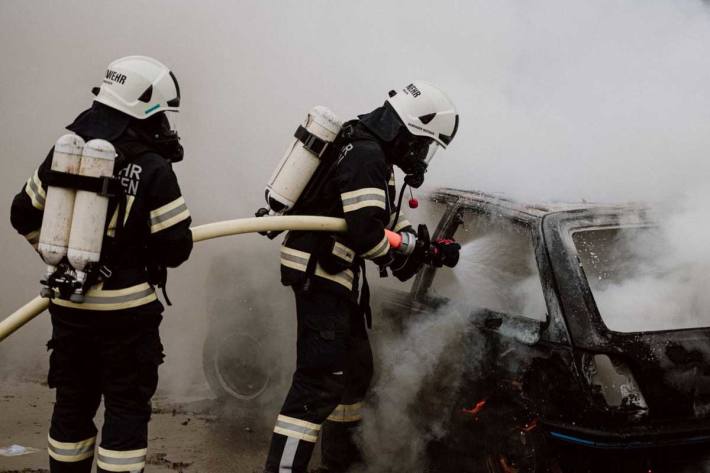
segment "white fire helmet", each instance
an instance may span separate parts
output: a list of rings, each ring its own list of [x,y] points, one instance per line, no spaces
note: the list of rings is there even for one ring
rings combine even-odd
[[[152,58],[144,56],[128,56],[116,60],[109,64],[100,88],[93,88],[96,101],[127,114],[138,119],[145,119],[157,113],[169,111],[178,112],[180,104],[180,89],[174,74],[162,63]]]
[[[387,101],[396,112],[411,134],[429,138],[434,140],[426,156],[426,161],[428,164],[440,144],[445,149],[453,139],[458,129],[459,117],[455,107],[446,94],[435,86],[425,81],[417,80],[407,86],[398,92],[392,90]]]

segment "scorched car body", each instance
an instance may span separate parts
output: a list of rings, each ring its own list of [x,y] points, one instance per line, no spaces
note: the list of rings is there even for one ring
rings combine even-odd
[[[447,269],[425,268],[419,275],[408,293],[389,291],[383,311],[394,319],[423,316],[451,307],[468,313],[472,324],[461,353],[461,382],[456,384],[455,399],[438,408],[450,415],[448,434],[430,446],[433,471],[488,471],[493,472],[586,471],[695,471],[691,465],[707,452],[710,439],[710,321],[690,324],[679,329],[665,329],[663,323],[645,331],[642,316],[638,327],[609,316],[615,311],[606,301],[602,311],[595,297],[600,301],[639,270],[621,242],[653,234],[659,223],[643,205],[550,204],[529,205],[482,193],[443,189],[432,198],[445,209],[433,236],[460,239],[464,247],[457,271],[471,271],[469,279],[455,280],[446,275]],[[645,278],[664,278],[663,274],[652,273]],[[436,406],[437,395],[427,401]]]

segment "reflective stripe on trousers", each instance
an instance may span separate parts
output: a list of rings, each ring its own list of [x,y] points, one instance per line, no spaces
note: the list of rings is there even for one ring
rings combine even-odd
[[[110,450],[99,447],[97,461],[97,466],[101,469],[108,472],[128,472],[141,471],[145,466],[147,448],[128,451],[122,451]]]
[[[314,443],[317,442],[321,426],[317,424],[312,423],[283,415],[278,415],[274,432],[285,436],[302,440]]]
[[[330,415],[327,420],[340,423],[349,422],[357,422],[362,420],[362,402],[358,402],[353,404],[339,404]]]
[[[94,452],[96,437],[92,437],[78,442],[60,442],[51,438],[51,436],[48,436],[48,453],[50,457],[60,462],[72,463],[81,461],[93,456]]]

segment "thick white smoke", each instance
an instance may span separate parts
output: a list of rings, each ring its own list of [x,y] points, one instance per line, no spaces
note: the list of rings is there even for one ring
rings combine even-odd
[[[461,138],[432,165],[431,176],[436,183],[503,192],[526,199],[548,199],[609,201],[628,200],[663,200],[704,184],[710,169],[706,156],[710,140],[710,96],[706,86],[710,73],[703,51],[710,37],[709,13],[702,1],[665,1],[605,0],[593,2],[577,1],[499,2],[468,16],[468,52],[458,59],[467,73],[457,79],[468,86],[457,88],[455,99],[467,103],[461,119]]]
[[[262,203],[263,187],[296,126],[311,106],[324,103],[346,119],[380,105],[389,89],[402,86],[415,77],[429,80],[445,89],[460,108],[461,126],[453,146],[435,156],[426,185],[497,191],[526,200],[609,201],[638,200],[671,203],[689,194],[685,210],[676,205],[668,230],[678,243],[678,259],[707,261],[708,195],[702,191],[710,175],[710,64],[707,60],[710,20],[706,4],[700,0],[522,0],[462,0],[391,2],[368,0],[357,2],[244,0],[240,2],[169,0],[99,3],[82,0],[0,3],[0,149],[2,157],[0,221],[8,222],[8,204],[68,122],[91,102],[90,88],[98,83],[108,61],[127,54],[152,54],[172,66],[181,82],[184,104],[180,125],[187,160],[175,168],[196,224],[249,215]],[[163,327],[167,355],[160,387],[182,394],[201,381],[201,350],[215,293],[210,289],[213,257],[234,258],[235,272],[258,278],[254,287],[278,285],[278,257],[275,244],[255,237],[243,237],[201,245],[187,265],[171,274],[172,300]],[[381,398],[405,412],[440,355],[457,339],[455,319],[425,322],[438,336],[416,353],[397,359],[394,352],[383,352],[381,364],[414,374],[396,390],[387,391],[385,376],[375,390],[402,398]],[[2,231],[1,257],[5,270],[1,283],[0,311],[5,315],[35,295],[42,264],[7,224]],[[0,372],[41,376],[47,366],[43,344],[49,336],[47,319],[33,324],[0,345]],[[239,316],[239,298],[226,298],[221,311]],[[228,293],[241,291],[226,281],[214,285]],[[414,326],[407,332],[415,339],[426,326]]]
[[[710,226],[707,220],[708,212],[701,205],[710,201],[706,190],[688,196],[686,200],[678,202],[673,210],[665,209],[657,214],[661,223],[658,228],[634,230],[623,232],[603,245],[593,244],[585,248],[585,232],[574,238],[583,256],[588,278],[593,289],[595,300],[607,326],[613,330],[628,332],[691,328],[710,326],[710,295],[707,290],[710,279],[710,254],[704,243],[710,236]]]
[[[453,401],[464,366],[463,352],[457,348],[465,339],[470,329],[469,318],[453,308],[445,308],[438,313],[412,324],[403,334],[377,346],[380,358],[378,373],[380,380],[372,390],[373,401],[362,411],[365,419],[359,440],[367,466],[367,473],[387,473],[396,467],[396,471],[420,472],[424,466],[427,442],[445,434],[446,409],[425,414],[431,406],[431,399],[419,396],[425,383],[437,383],[436,406],[446,406],[448,400]]]

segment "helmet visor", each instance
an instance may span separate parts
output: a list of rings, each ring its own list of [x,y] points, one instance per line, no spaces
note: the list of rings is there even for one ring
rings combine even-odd
[[[436,153],[440,147],[439,143],[433,140],[431,140],[431,142],[428,147],[426,155],[424,159],[424,161],[427,165],[427,167],[430,163],[433,157]]]
[[[169,133],[177,135],[178,129],[179,113],[173,111],[169,111],[164,113],[165,114],[169,128]]]

